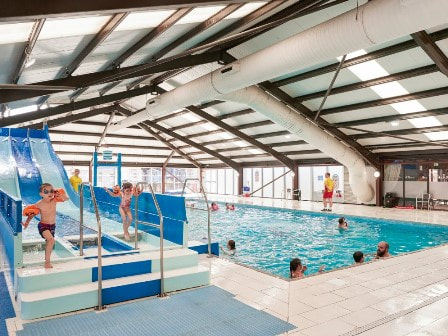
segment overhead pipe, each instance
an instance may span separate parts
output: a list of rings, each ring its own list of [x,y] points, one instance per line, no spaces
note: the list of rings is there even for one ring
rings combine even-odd
[[[196,104],[214,99],[219,95],[228,93],[267,80],[292,73],[316,64],[327,61],[348,53],[365,48],[446,23],[446,14],[448,10],[448,1],[444,0],[423,1],[419,0],[374,0],[361,6],[264,49],[240,59],[230,64],[198,78],[148,101],[146,111],[141,112],[113,124],[111,131],[127,127],[148,119],[153,119],[161,116],[183,107]]]
[[[336,159],[337,161],[346,166],[349,172],[349,182],[353,192],[361,202],[370,202],[374,197],[374,190],[368,181],[368,177],[366,171],[366,166],[362,157],[349,147],[345,145],[323,130],[317,125],[291,109],[261,89],[255,86],[251,86],[218,97],[220,100],[229,101],[247,105],[256,111],[262,114],[275,123],[283,127],[293,134],[295,134],[310,144],[318,148],[325,154]]]

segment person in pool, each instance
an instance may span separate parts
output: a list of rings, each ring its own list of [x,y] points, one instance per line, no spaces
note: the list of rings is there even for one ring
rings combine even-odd
[[[365,260],[364,261],[364,256],[363,252],[359,251],[356,251],[355,253],[354,251],[353,258],[355,262],[355,265],[359,265],[363,264]]]
[[[220,248],[223,254],[233,256],[235,254],[236,250],[236,245],[234,240],[228,240],[227,245],[227,251],[222,248],[222,246],[220,246]]]
[[[299,258],[295,258],[290,261],[290,278],[295,279],[301,278],[305,277],[304,273],[306,272],[307,268],[307,266],[302,264],[301,260]],[[326,267],[323,265],[319,267],[318,273],[322,273]]]
[[[348,224],[345,218],[344,217],[340,217],[342,218],[339,218],[338,223],[338,228],[341,229],[348,229]]]
[[[211,205],[211,209],[212,211],[216,211],[219,210],[219,206],[214,202],[212,202]]]
[[[226,203],[226,210],[233,210],[231,211],[235,210],[235,205],[233,204]]]
[[[380,243],[379,241],[377,248],[377,252],[375,256],[375,259],[385,259],[391,257],[390,253],[389,252],[389,244],[385,241],[381,241]]]

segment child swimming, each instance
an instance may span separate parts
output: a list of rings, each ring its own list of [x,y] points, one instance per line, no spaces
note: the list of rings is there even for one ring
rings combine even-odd
[[[236,251],[236,247],[235,242],[234,240],[228,240],[227,245],[227,251],[222,248],[222,246],[220,246],[220,248],[223,253],[223,254],[232,256],[234,255]]]
[[[27,228],[32,218],[40,214],[40,221],[38,225],[39,235],[46,240],[45,252],[45,261],[44,268],[52,268],[51,261],[50,262],[51,255],[55,242],[54,238],[56,226],[55,222],[56,220],[56,206],[58,202],[63,202],[69,199],[66,195],[64,189],[54,189],[52,185],[48,183],[43,183],[39,189],[39,195],[43,198],[35,204],[27,206],[23,211],[23,215],[27,217],[26,221],[22,224],[25,229]]]

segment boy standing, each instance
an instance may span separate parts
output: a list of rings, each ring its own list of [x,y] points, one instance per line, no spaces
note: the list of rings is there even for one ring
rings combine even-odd
[[[327,172],[325,175],[324,186],[323,201],[324,207],[321,211],[332,211],[333,199],[332,201],[333,196],[334,182],[330,177],[330,173]],[[327,203],[329,203],[329,206],[327,210],[327,207]]]
[[[43,198],[35,204],[27,206],[22,213],[27,217],[26,222],[22,224],[26,230],[32,218],[40,213],[40,221],[38,225],[39,234],[46,240],[45,253],[45,268],[51,268],[53,267],[50,262],[50,257],[55,243],[54,239],[56,214],[56,206],[57,202],[63,202],[69,199],[67,198],[64,189],[54,190],[51,184],[45,183],[39,187],[39,195]]]

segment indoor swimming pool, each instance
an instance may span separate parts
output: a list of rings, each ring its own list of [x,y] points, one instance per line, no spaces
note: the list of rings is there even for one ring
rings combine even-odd
[[[307,274],[313,274],[324,264],[326,271],[354,264],[352,254],[358,250],[371,255],[375,253],[379,241],[387,241],[390,245],[390,254],[397,255],[443,244],[448,242],[448,227],[444,226],[402,221],[396,221],[365,217],[345,216],[349,226],[348,230],[338,228],[338,214],[333,214],[243,205],[237,204],[235,212],[226,210],[224,204],[219,204],[220,210],[211,213],[212,233],[212,241],[218,241],[220,245],[225,247],[227,240],[232,239],[236,242],[236,254],[230,258],[239,263],[282,277],[289,277],[289,263],[292,258],[299,257],[308,268]],[[207,236],[206,229],[206,212],[195,209],[187,209],[189,236],[189,240],[200,240]],[[198,203],[197,208],[203,207]]]

